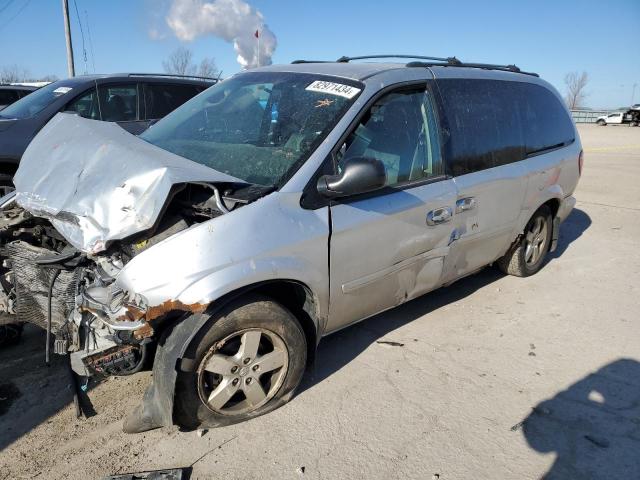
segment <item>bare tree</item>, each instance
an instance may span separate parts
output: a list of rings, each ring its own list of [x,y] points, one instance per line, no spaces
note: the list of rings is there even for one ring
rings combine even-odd
[[[214,77],[218,75],[218,70],[214,58],[210,57],[206,57],[200,62],[199,67],[193,60],[193,52],[189,49],[183,47],[179,47],[170,54],[166,61],[163,61],[163,67],[166,73],[178,75],[197,75],[205,77]]]
[[[191,50],[183,47],[179,47],[171,53],[167,60],[163,62],[163,67],[166,73],[180,75],[195,75],[197,69],[192,60],[193,58],[193,54]]]
[[[578,72],[571,72],[566,75],[564,80],[567,88],[567,91],[565,99],[569,109],[576,109],[584,106],[584,101],[587,95],[584,88],[588,85],[589,78],[587,73],[583,71],[580,75]]]
[[[213,78],[218,76],[219,72],[216,65],[214,58],[210,57],[205,57],[200,63],[198,71],[198,76]]]
[[[15,64],[13,65],[3,66],[0,70],[0,83],[10,83],[23,82],[27,80],[29,76],[29,71]]]
[[[54,82],[59,80],[59,78],[55,75],[46,75],[39,78],[33,80],[33,81],[40,82]]]

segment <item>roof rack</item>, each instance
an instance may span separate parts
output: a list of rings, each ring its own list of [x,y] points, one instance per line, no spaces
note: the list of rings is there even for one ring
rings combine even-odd
[[[210,81],[216,82],[220,80],[220,75],[216,78],[210,77],[191,75],[169,74],[144,73],[143,73],[129,73],[128,76],[131,77],[158,77],[175,78],[179,78]]]
[[[482,63],[474,63],[460,62],[453,64],[448,62],[446,63],[416,62],[410,62],[405,65],[408,67],[428,67],[435,66],[452,67],[450,66],[458,67],[477,68],[479,69],[503,71],[522,74],[539,77],[538,73],[523,71],[520,68],[513,64],[509,65],[488,64]]]
[[[312,60],[298,59],[293,61],[292,60],[291,64],[298,64],[317,63],[334,63],[334,62],[323,60]]]
[[[538,77],[538,73],[521,71],[516,65],[505,65],[478,63],[471,63],[463,62],[454,56],[450,57],[437,57],[399,54],[393,55],[380,55],[358,56],[351,57],[343,56],[336,60],[337,63],[347,63],[354,60],[397,58],[412,59],[419,60],[407,63],[405,67],[429,67],[433,66],[477,68],[481,69],[505,71],[524,74]],[[297,60],[291,63],[297,64],[300,63],[330,63],[325,61]]]
[[[450,63],[460,62],[454,57],[446,57],[418,56],[401,54],[393,55],[379,55],[361,56],[357,56],[353,57],[343,56],[336,60],[336,62],[341,63],[347,63],[353,60],[375,59],[396,58],[416,59],[443,62],[452,62]]]

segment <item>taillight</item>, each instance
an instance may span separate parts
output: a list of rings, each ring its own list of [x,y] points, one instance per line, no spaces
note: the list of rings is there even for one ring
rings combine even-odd
[[[579,175],[583,174],[582,173],[583,168],[584,156],[583,152],[581,149],[578,160],[579,171]]]

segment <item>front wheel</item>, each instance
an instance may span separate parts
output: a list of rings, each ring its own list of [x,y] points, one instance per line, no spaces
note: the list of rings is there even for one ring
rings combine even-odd
[[[212,318],[205,330],[194,341],[188,350],[188,355],[195,359],[196,370],[192,372],[180,372],[176,382],[175,419],[182,428],[216,427],[238,423],[274,410],[288,401],[301,381],[306,366],[307,348],[305,336],[296,318],[283,306],[264,297],[256,296],[233,304]]]
[[[521,277],[531,276],[540,270],[543,264],[550,247],[552,232],[552,217],[549,209],[545,204],[537,210],[529,221],[523,233],[514,244],[507,253],[496,262],[499,269],[508,274]]]
[[[599,120],[595,123],[597,123],[597,125],[602,126],[606,126],[606,122],[603,120]]]

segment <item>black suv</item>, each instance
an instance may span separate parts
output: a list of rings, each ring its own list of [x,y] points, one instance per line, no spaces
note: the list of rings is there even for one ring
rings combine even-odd
[[[49,84],[37,90],[30,95],[17,101],[0,112],[0,196],[13,188],[12,179],[23,153],[32,139],[49,120],[59,112],[72,111],[86,118],[115,122],[133,134],[139,134],[153,123],[210,86],[216,83],[217,79],[151,74],[115,74],[111,75],[90,75],[74,77]]]
[[[12,85],[4,85],[0,84],[0,110],[1,110],[8,106],[37,89],[38,88],[34,86]]]

